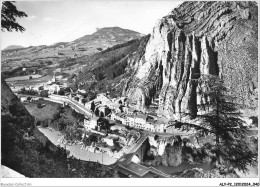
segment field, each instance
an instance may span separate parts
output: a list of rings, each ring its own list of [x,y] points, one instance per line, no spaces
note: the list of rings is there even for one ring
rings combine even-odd
[[[42,75],[34,74],[33,75],[28,75],[24,76],[13,77],[5,79],[5,81],[9,82],[10,81],[18,81],[23,80],[21,81],[25,80],[29,80],[29,78],[30,76],[34,79],[36,79],[42,77]]]
[[[26,80],[21,80],[14,82],[15,83],[9,81],[9,83],[7,80],[7,84],[10,86],[10,85],[15,86],[32,86],[38,84],[45,83],[50,80],[52,79],[52,77],[48,75],[46,76],[42,76],[44,77],[35,78],[30,80],[26,79],[28,80],[24,79]]]
[[[58,111],[58,106],[62,106],[61,105],[53,102],[42,100],[38,100],[24,105],[25,107],[31,115],[35,117],[37,120],[52,119],[55,113],[56,114]],[[46,104],[44,107],[40,108],[37,107],[37,103]]]
[[[37,120],[52,119],[55,117],[53,116],[59,112],[59,106],[63,106],[62,105],[54,102],[43,100],[38,100],[33,102],[25,104],[24,105],[30,114],[36,118]],[[54,120],[52,123],[56,123],[60,120],[64,120],[64,121],[72,123],[72,124],[77,123],[78,123],[80,118],[76,115],[74,114],[77,114],[73,109],[69,107],[65,107],[63,111],[64,111],[59,118],[59,119]],[[37,105],[38,103],[45,104],[45,106],[41,108],[38,108]]]

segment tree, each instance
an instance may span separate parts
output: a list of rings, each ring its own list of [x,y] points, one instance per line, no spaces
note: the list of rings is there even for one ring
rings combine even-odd
[[[37,106],[37,108],[42,108],[42,107],[41,103],[38,103]]]
[[[100,112],[98,108],[96,108],[95,113],[96,116],[99,116],[99,112]]]
[[[61,88],[58,92],[58,95],[65,95],[65,91],[62,89]]]
[[[64,90],[64,92],[71,92],[70,88],[68,87],[67,86]]]
[[[48,97],[48,90],[43,90],[40,92],[40,96],[43,97]]]
[[[23,27],[18,23],[16,22],[16,18],[27,17],[27,15],[25,12],[17,10],[16,6],[13,4],[16,2],[12,1],[6,1],[2,2],[1,20],[1,30],[3,31],[8,30],[6,31],[11,31],[13,30],[22,32],[25,31],[24,27]]]
[[[95,112],[93,111],[95,111],[95,107],[94,100],[91,104],[91,111]]]
[[[228,90],[225,86],[223,80],[222,80],[216,76],[209,75],[205,76],[204,74],[198,81],[198,87],[202,89],[201,96],[206,98],[202,104],[203,107],[209,109],[203,114],[199,116],[204,120],[199,131],[205,134],[214,134],[215,138],[212,151],[216,156],[216,165],[223,168],[229,168],[242,170],[243,172],[247,171],[248,164],[253,164],[256,157],[249,149],[249,145],[245,141],[248,131],[246,126],[244,126],[244,121],[240,117],[241,113],[237,110],[238,106],[235,102],[235,98],[228,94]]]

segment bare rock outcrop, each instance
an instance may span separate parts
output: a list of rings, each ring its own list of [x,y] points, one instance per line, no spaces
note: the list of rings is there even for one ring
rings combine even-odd
[[[169,118],[173,117],[183,112],[189,113],[196,116],[198,99],[197,94],[197,85],[194,79],[198,79],[201,75],[206,74],[216,75],[224,79],[226,85],[231,90],[232,94],[238,97],[239,101],[246,105],[257,106],[257,102],[255,98],[257,94],[257,85],[258,45],[258,18],[257,4],[253,2],[186,2],[177,7],[168,15],[164,17],[156,24],[146,45],[143,49],[143,54],[136,59],[134,54],[135,62],[131,61],[128,66],[128,71],[133,73],[126,81],[126,85],[122,94],[127,96],[136,104],[138,109],[145,111],[146,107],[150,105],[152,100],[159,97],[159,104],[158,113]]]
[[[154,140],[154,137],[149,137],[149,143],[151,147],[149,152],[153,154],[155,158],[160,158],[160,162],[157,163],[161,163],[165,166],[176,166],[182,163],[183,159],[182,158],[182,154],[183,142],[179,135],[175,137],[173,135],[172,137],[166,138],[159,138],[156,140]]]

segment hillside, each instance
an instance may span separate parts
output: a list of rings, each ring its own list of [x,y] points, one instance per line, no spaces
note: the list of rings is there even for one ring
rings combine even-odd
[[[5,50],[9,50],[18,49],[25,48],[23,46],[17,45],[9,45],[11,46],[8,46],[2,50],[4,51]]]
[[[36,128],[34,119],[28,112],[18,99],[12,92],[3,79],[2,78],[1,85],[1,164],[27,177],[36,177],[55,178],[64,177],[62,178],[71,177],[111,177],[114,172],[103,168],[101,164],[97,163],[81,161],[70,157],[67,160],[67,154],[65,150],[55,146]]]
[[[76,82],[79,86],[81,88],[86,90],[90,98],[97,93],[109,91],[112,97],[116,97],[121,95],[124,84],[124,80],[130,76],[130,73],[126,73],[126,69],[130,60],[136,58],[142,54],[142,49],[146,44],[150,36],[148,35],[143,37],[139,40],[132,40],[123,44],[119,44],[114,46],[94,55],[84,58],[75,61],[80,63],[81,61],[85,62],[84,64],[84,68],[76,74]]]
[[[126,42],[130,40],[137,39],[141,38],[143,35],[137,32],[117,27],[108,27],[99,29],[93,34],[84,36],[71,42],[61,42],[53,44],[48,46],[44,45],[38,46],[32,46],[24,48],[5,50],[1,51],[2,58],[1,62],[2,66],[2,71],[5,77],[9,77],[22,75],[25,73],[20,70],[22,67],[31,69],[33,73],[33,71],[37,71],[40,73],[46,74],[53,71],[58,68],[70,67],[75,59],[85,57],[99,52],[115,45],[120,44]],[[15,73],[17,70],[19,74]],[[69,69],[65,69],[65,71]]]
[[[123,29],[119,27],[105,27],[107,28],[103,28],[97,29],[97,31],[91,35],[86,35],[67,44],[66,46],[78,48],[82,50],[88,50],[92,48],[94,49],[92,50],[97,50],[97,49],[98,48],[102,48],[98,49],[99,51],[102,49],[103,50],[114,45],[126,42],[130,40],[137,39],[141,38],[144,35],[137,32],[126,29]]]

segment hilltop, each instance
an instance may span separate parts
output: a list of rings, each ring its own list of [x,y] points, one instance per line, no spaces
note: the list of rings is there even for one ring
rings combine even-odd
[[[101,28],[97,29],[97,31],[91,35],[86,35],[71,42],[66,45],[66,46],[78,48],[82,50],[89,50],[91,49],[100,51],[117,44],[124,43],[130,40],[136,39],[140,39],[144,35],[134,31],[126,29],[123,29],[119,27],[104,27],[106,28]]]

